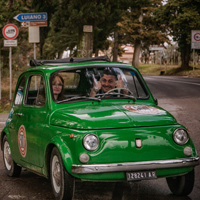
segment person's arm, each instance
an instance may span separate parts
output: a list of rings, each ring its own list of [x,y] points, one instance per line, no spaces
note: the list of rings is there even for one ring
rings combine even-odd
[[[125,88],[121,75],[118,81],[116,81],[116,88]],[[126,95],[129,95],[129,92],[126,90],[122,90],[122,93]]]
[[[96,93],[101,89],[101,85],[100,81],[97,81],[93,76],[93,88],[92,88],[90,93],[90,97],[95,97]]]

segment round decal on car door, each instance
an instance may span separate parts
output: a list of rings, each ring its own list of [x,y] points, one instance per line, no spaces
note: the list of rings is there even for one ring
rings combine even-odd
[[[24,156],[25,158],[27,151],[27,146],[26,133],[24,125],[21,125],[18,132],[18,143],[20,152],[23,158]]]

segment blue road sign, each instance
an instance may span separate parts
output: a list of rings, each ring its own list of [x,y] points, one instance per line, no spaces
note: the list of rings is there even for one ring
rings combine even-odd
[[[19,14],[14,17],[14,19],[20,22],[27,21],[46,21],[47,19],[47,13],[21,13],[23,14]]]

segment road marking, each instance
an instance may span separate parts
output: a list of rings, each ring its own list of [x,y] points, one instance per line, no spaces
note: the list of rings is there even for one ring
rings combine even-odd
[[[182,81],[178,81],[171,79],[170,80],[166,79],[162,79],[159,77],[158,79],[149,77],[145,77],[145,80],[147,78],[148,79],[159,80],[157,79],[164,81],[168,81],[173,82],[182,83],[194,85],[200,86],[200,83],[195,83]]]
[[[8,198],[18,200],[26,199],[27,197],[26,196],[14,195],[8,195]]]

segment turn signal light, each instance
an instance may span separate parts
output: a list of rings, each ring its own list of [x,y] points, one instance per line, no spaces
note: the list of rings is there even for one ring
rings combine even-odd
[[[142,147],[142,143],[141,139],[137,139],[135,140],[136,142],[136,146],[137,148],[141,148]]]

